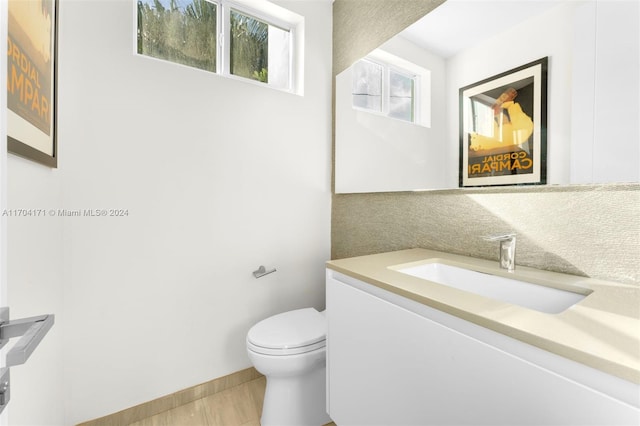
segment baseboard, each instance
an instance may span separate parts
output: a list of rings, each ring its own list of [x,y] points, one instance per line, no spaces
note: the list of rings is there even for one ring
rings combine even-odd
[[[81,423],[76,426],[126,426],[130,424],[180,406],[250,381],[263,376],[252,367],[177,392],[106,416],[96,419]]]

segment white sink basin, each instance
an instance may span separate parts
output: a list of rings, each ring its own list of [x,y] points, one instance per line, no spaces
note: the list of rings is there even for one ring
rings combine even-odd
[[[505,302],[547,313],[560,313],[586,297],[585,295],[568,291],[480,272],[436,262],[410,267],[395,269],[399,272],[472,293]]]

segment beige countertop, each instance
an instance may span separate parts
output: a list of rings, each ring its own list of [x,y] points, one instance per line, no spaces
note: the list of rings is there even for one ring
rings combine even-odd
[[[640,286],[629,285],[517,266],[514,274],[499,268],[498,262],[461,256],[424,249],[411,249],[393,252],[335,260],[327,262],[328,268],[472,322],[549,351],[640,385]],[[405,274],[393,269],[399,265],[411,266],[435,261],[457,266],[462,266],[478,271],[562,289],[589,295],[563,312],[556,314],[545,313],[459,290]]]

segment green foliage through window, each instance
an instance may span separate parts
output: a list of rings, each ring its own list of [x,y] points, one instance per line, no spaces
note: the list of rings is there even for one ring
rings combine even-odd
[[[268,44],[269,26],[265,23],[253,18],[232,10],[230,14],[231,24],[231,38],[230,53],[231,57],[230,66],[230,73],[236,75],[261,81],[268,82],[267,72],[268,66]]]
[[[214,72],[217,72],[217,5],[205,0],[189,0],[185,1],[171,0],[138,0],[138,29],[137,33],[138,53]]]
[[[137,0],[137,53],[225,75],[233,75],[269,84],[274,87],[289,89],[291,69],[291,31],[287,28],[273,25],[245,11],[244,6],[238,10],[228,7],[233,3],[228,3],[224,0]],[[228,38],[228,43],[219,43],[221,37]]]

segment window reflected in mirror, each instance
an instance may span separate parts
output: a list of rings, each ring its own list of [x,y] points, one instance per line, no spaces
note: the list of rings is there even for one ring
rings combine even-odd
[[[383,71],[382,66],[369,60],[363,59],[354,64],[353,91],[353,105],[354,107],[376,112],[382,112],[382,85]]]
[[[410,122],[416,122],[416,89],[418,78],[416,74],[396,67],[387,63],[366,58],[360,60],[353,65],[353,107],[367,111],[382,114],[388,117]]]

